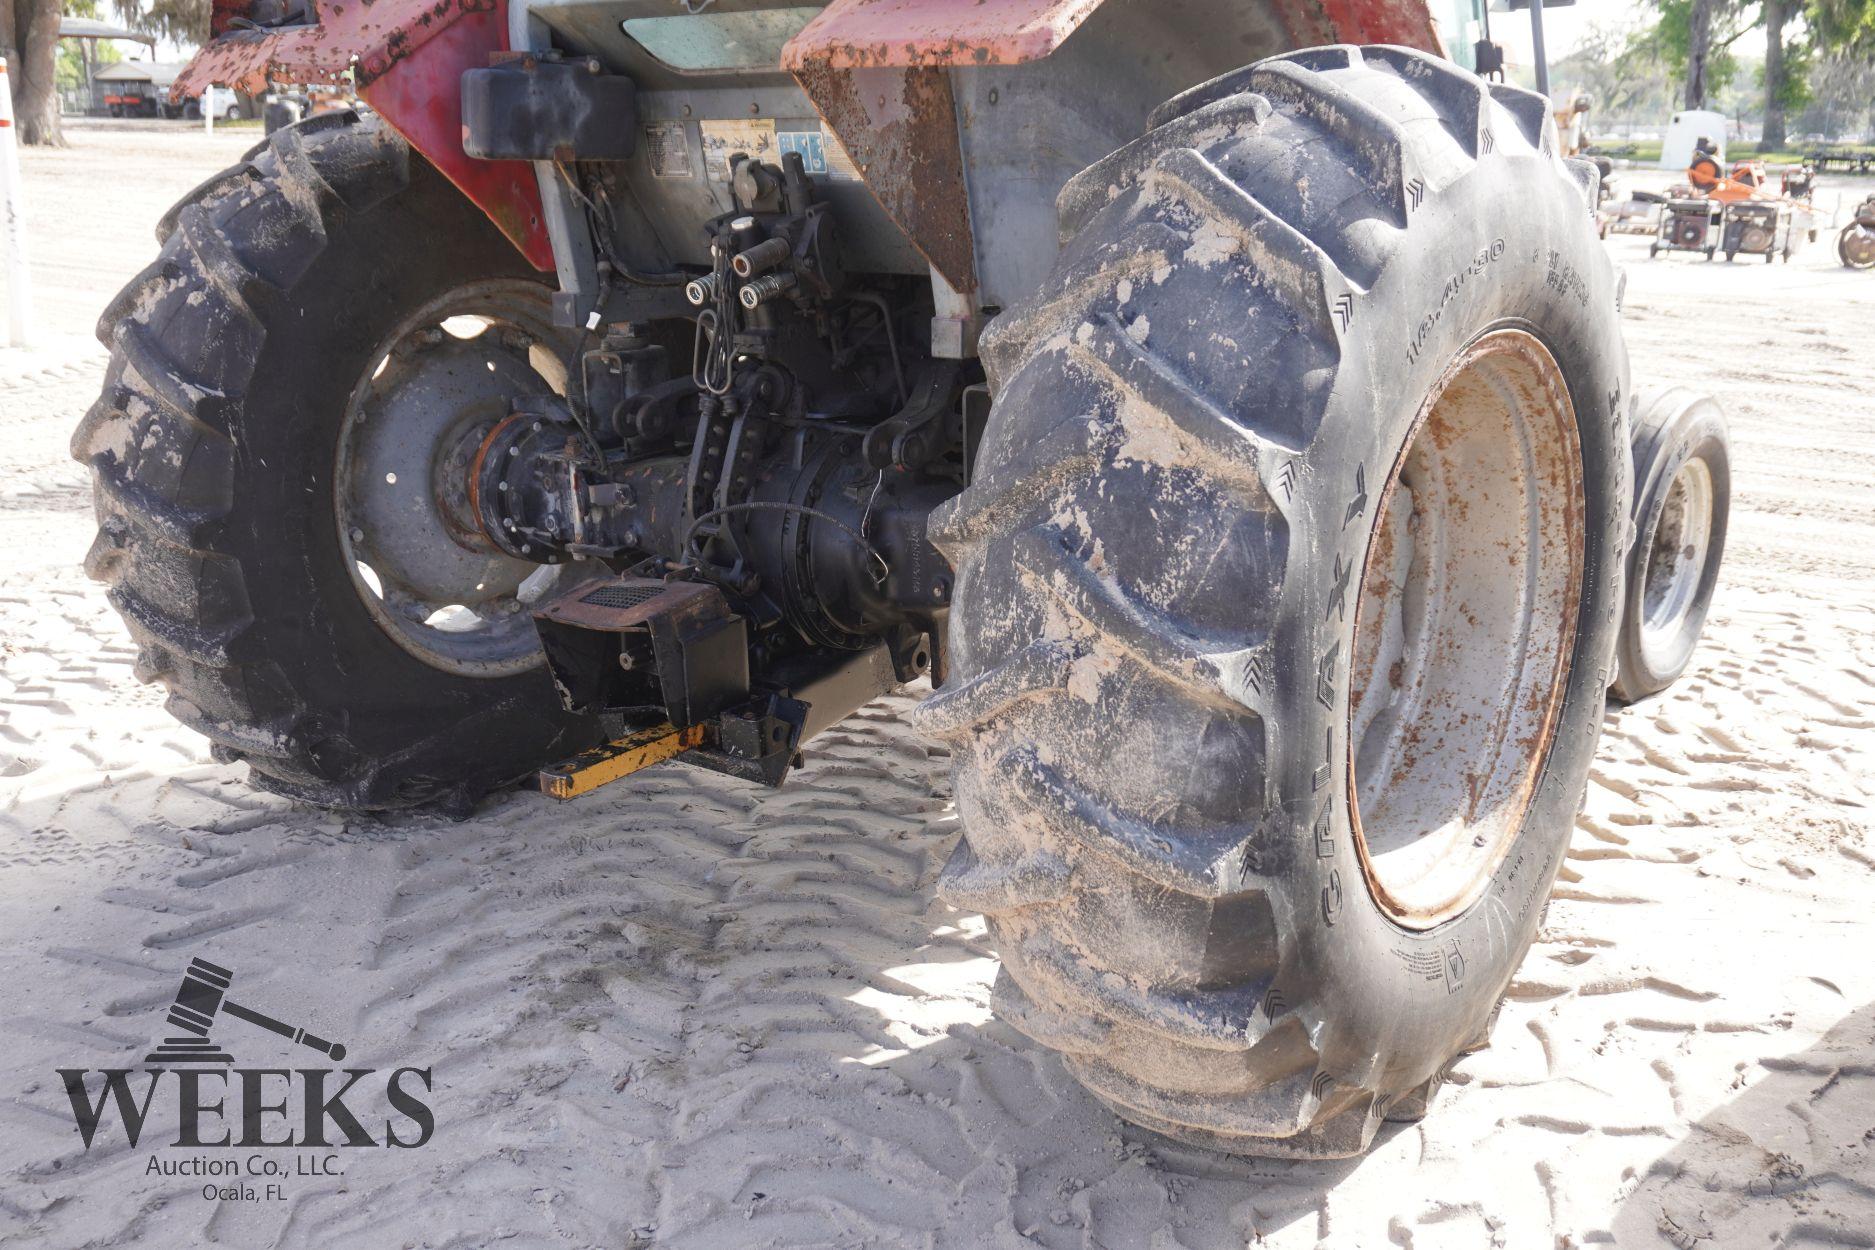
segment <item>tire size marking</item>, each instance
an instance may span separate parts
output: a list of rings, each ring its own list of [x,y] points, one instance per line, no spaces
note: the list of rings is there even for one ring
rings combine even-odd
[[[1443,984],[1448,995],[1456,992],[1462,987],[1466,968],[1466,961],[1458,939],[1453,937],[1444,950],[1422,950],[1411,948],[1395,948],[1394,953],[1409,974],[1428,984]]]
[[[1548,252],[1548,264],[1544,283],[1557,293],[1574,296],[1580,305],[1585,308],[1590,304],[1586,281],[1573,266],[1562,260],[1559,251],[1550,248]]]
[[[1451,276],[1446,283],[1438,304],[1424,314],[1414,333],[1405,355],[1406,362],[1410,365],[1418,362],[1430,337],[1439,324],[1446,310],[1474,277],[1482,275],[1489,266],[1504,256],[1507,246],[1504,239],[1499,238],[1479,249],[1468,265]]]

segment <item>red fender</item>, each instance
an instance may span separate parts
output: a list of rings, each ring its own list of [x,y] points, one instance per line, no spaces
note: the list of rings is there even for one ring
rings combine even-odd
[[[228,22],[242,14],[227,0],[217,0],[213,19],[222,32],[193,59],[172,88],[172,98],[183,98],[216,83],[260,95],[273,83],[306,84],[341,83],[348,69],[360,97],[479,206],[537,269],[552,270],[553,259],[534,170],[529,162],[476,160],[464,153],[461,134],[460,81],[463,70],[487,65],[491,54],[508,48],[506,0],[327,0],[319,6],[319,24],[266,31],[228,29]]]

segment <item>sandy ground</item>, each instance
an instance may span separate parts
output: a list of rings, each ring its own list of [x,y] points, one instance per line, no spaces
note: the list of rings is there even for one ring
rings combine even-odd
[[[813,745],[808,767],[778,793],[667,765],[564,810],[528,794],[501,797],[468,822],[334,817],[252,791],[133,680],[127,636],[78,565],[92,534],[87,484],[65,441],[95,391],[102,355],[82,338],[105,299],[154,251],[149,227],[173,198],[253,140],[159,129],[78,129],[71,151],[26,157],[45,351],[0,354],[0,851],[0,1242],[22,1245],[673,1246],[1436,1247],[1875,1246],[1875,773],[1875,276],[1840,270],[1827,244],[1776,267],[1645,259],[1644,240],[1618,239],[1637,382],[1689,382],[1721,393],[1733,416],[1736,482],[1728,569],[1693,673],[1666,697],[1610,715],[1586,810],[1542,933],[1513,987],[1492,1049],[1466,1062],[1423,1124],[1389,1128],[1366,1159],[1326,1165],[1260,1163],[1188,1150],[1118,1122],[1083,1094],[1055,1060],[987,1015],[994,960],[979,920],[933,901],[931,883],[953,841],[943,757],[899,723],[910,698],[887,699]],[[240,996],[349,1043],[354,1065],[433,1067],[436,1136],[424,1149],[340,1151],[342,1175],[290,1179],[279,1201],[205,1200],[200,1181],[145,1175],[153,1150],[80,1146],[55,1069],[135,1066],[157,1036],[184,963],[198,954],[235,969]],[[286,1064],[292,1048],[252,1028],[238,1037],[243,1063]]]

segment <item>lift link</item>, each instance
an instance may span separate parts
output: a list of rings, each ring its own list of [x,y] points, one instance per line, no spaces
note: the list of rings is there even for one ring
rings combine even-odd
[[[548,797],[563,801],[573,799],[630,774],[670,759],[703,743],[705,728],[702,724],[679,730],[667,722],[589,750],[540,770],[538,779],[541,792]]]

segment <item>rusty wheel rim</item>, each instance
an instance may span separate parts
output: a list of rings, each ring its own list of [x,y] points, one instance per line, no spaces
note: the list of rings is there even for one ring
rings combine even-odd
[[[1477,900],[1519,835],[1555,733],[1570,666],[1583,578],[1583,471],[1573,409],[1557,363],[1540,341],[1524,331],[1506,329],[1478,338],[1450,364],[1421,406],[1376,510],[1356,606],[1348,743],[1349,798],[1355,841],[1370,892],[1381,909],[1403,927],[1426,930],[1459,914]]]
[[[355,590],[375,621],[398,646],[434,667],[463,676],[500,677],[526,671],[542,661],[527,607],[552,588],[561,567],[514,559],[495,547],[481,531],[471,500],[472,466],[487,435],[507,415],[516,396],[565,392],[565,356],[544,292],[533,282],[492,281],[464,285],[429,302],[403,321],[370,355],[371,365],[353,388],[337,443],[334,498],[339,540]]]
[[[1852,267],[1860,269],[1875,267],[1875,230],[1857,226],[1845,232],[1842,238],[1841,252],[1846,263]]]

